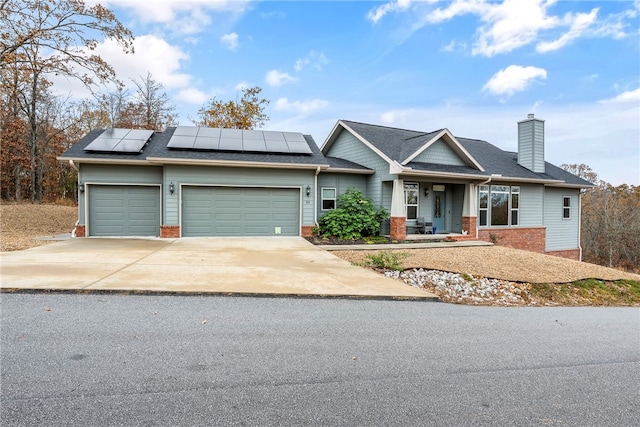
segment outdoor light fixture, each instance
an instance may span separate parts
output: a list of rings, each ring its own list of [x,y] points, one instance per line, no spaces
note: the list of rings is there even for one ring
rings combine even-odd
[[[424,196],[427,197],[428,197],[429,191],[430,190],[426,189],[424,191]]]
[[[175,188],[174,183],[172,182],[170,182],[169,187],[170,194],[174,194]]]
[[[311,193],[311,189],[309,185],[306,188],[306,196],[309,197]]]
[[[80,183],[79,184],[79,189],[80,193],[83,193],[84,191],[84,184]]]

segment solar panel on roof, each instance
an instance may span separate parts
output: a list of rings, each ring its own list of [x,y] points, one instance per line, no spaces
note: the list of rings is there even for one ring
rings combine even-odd
[[[85,147],[86,151],[120,152],[125,153],[133,153],[140,152],[149,139],[153,134],[152,130],[112,128],[104,131],[97,138]]]
[[[167,146],[170,148],[220,151],[248,152],[292,154],[312,154],[305,137],[301,133],[216,128],[180,126],[174,132]]]
[[[222,129],[218,128],[199,127],[198,130],[198,136],[207,137],[212,137],[219,138],[220,136],[221,130]]]
[[[213,138],[215,137],[207,137],[198,135],[195,140],[193,147],[194,149],[207,150],[219,150],[219,141],[220,141],[219,137]]]
[[[103,138],[101,135],[84,148],[87,151],[112,151],[113,147],[114,147],[120,142],[120,138]]]
[[[186,136],[195,136],[198,134],[198,130],[199,128],[195,126],[178,126],[175,130],[173,134],[173,135]]]
[[[193,148],[195,141],[195,136],[189,136],[177,135],[173,134],[167,146],[167,147],[172,148],[183,148],[187,149],[189,148]]]
[[[289,153],[290,151],[286,141],[282,140],[265,140],[267,153],[268,152],[275,153]]]
[[[243,143],[242,145],[243,151],[263,152],[267,151],[267,148],[264,140],[256,139],[243,139]]]

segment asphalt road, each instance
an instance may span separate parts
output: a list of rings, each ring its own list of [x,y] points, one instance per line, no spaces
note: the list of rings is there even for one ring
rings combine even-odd
[[[87,426],[310,425],[461,426],[465,425],[554,426],[640,426],[640,311],[636,308],[509,308],[460,306],[429,302],[313,299],[51,294],[1,294],[1,425],[6,426]]]

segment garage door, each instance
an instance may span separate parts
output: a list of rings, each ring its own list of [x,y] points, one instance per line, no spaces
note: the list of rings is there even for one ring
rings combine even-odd
[[[89,236],[158,236],[160,225],[160,192],[159,187],[143,186],[112,186],[90,185],[89,190]]]
[[[298,189],[265,188],[206,187],[184,186],[182,196],[182,236],[270,236],[275,235],[298,236],[300,232],[299,222],[300,212],[300,198]]]

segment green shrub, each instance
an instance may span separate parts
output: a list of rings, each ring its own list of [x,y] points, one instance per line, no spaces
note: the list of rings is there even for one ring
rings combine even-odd
[[[373,204],[372,200],[364,195],[360,190],[353,188],[349,188],[346,192],[337,198],[337,207],[323,215],[319,221],[319,231],[321,235],[335,237],[341,239],[360,239],[367,236],[373,236],[378,234],[380,230],[381,222],[389,217],[388,211],[381,207],[376,209]]]
[[[380,251],[378,252],[366,255],[365,259],[363,263],[365,266],[374,267],[382,269],[401,271],[404,269],[403,262],[409,255],[407,252],[387,251]]]

